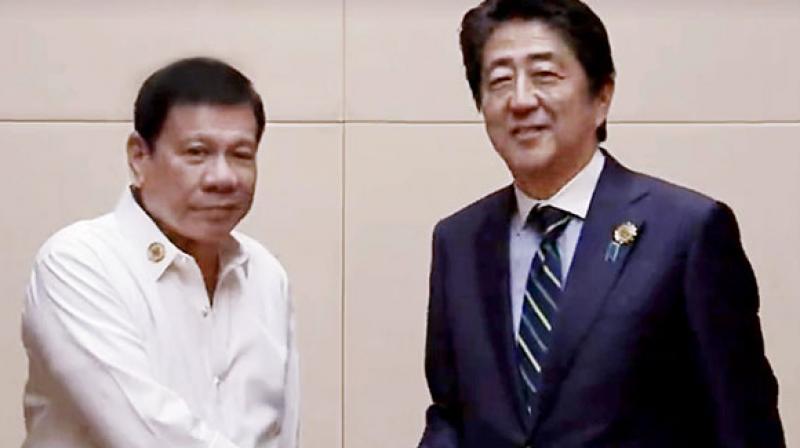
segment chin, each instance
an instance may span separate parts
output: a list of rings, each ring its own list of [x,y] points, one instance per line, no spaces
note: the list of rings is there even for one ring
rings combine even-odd
[[[529,176],[533,174],[544,172],[555,165],[556,155],[544,148],[529,148],[531,149],[520,150],[513,155],[507,162],[511,172],[516,175],[520,175]]]

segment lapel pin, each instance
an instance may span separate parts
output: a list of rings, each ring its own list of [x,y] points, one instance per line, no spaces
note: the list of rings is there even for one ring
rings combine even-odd
[[[631,245],[635,240],[638,235],[638,229],[636,225],[629,221],[621,224],[616,227],[613,233],[613,238],[615,243],[622,245]]]
[[[615,228],[612,234],[613,241],[609,243],[605,256],[605,260],[608,261],[615,262],[618,258],[621,246],[628,246],[634,243],[639,231],[636,225],[630,221],[626,221]]]
[[[153,242],[148,246],[147,251],[147,255],[149,260],[155,263],[160,262],[164,258],[165,254],[165,249],[162,243],[157,242]]]

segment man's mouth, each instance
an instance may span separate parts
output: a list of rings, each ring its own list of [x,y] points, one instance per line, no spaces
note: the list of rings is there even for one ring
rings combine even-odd
[[[216,213],[220,214],[233,212],[238,210],[241,207],[237,204],[216,204],[212,205],[207,205],[195,207],[192,208],[196,211],[208,213]]]
[[[512,128],[511,133],[513,137],[519,140],[528,140],[535,139],[539,137],[550,128],[546,125],[525,125],[523,126],[516,126]]]

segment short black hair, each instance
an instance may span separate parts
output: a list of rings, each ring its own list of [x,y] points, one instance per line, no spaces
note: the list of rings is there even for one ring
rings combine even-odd
[[[234,67],[220,60],[206,57],[196,57],[178,60],[156,71],[147,78],[139,90],[134,107],[134,129],[147,143],[151,150],[162,128],[171,107],[178,105],[208,104],[215,105],[232,105],[247,104],[251,106],[257,123],[256,140],[260,141],[265,125],[265,115],[262,100],[253,87],[251,81]]]
[[[601,20],[589,7],[579,0],[485,0],[480,4],[467,12],[461,21],[460,42],[467,80],[479,111],[481,107],[481,83],[483,50],[486,43],[498,26],[506,22],[517,19],[541,21],[559,33],[580,63],[588,78],[590,94],[597,95],[605,84],[613,81],[616,74],[607,32]],[[598,143],[606,140],[607,134],[605,121],[596,129]]]

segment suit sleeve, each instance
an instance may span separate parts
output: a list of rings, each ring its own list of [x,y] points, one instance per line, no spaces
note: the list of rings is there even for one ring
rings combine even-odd
[[[719,447],[758,447],[763,448],[784,447],[785,443],[777,406],[778,386],[764,352],[764,346],[758,314],[759,298],[755,277],[741,245],[739,230],[733,212],[725,204],[717,203],[704,222],[697,238],[692,242],[688,255],[685,281],[686,303],[690,326],[695,336],[698,361],[704,374],[715,419]]]
[[[460,418],[457,404],[456,375],[447,318],[444,285],[444,279],[446,272],[444,250],[441,240],[440,225],[434,230],[430,281],[425,358],[425,373],[432,401],[426,412],[426,425],[418,448],[457,448]]]

